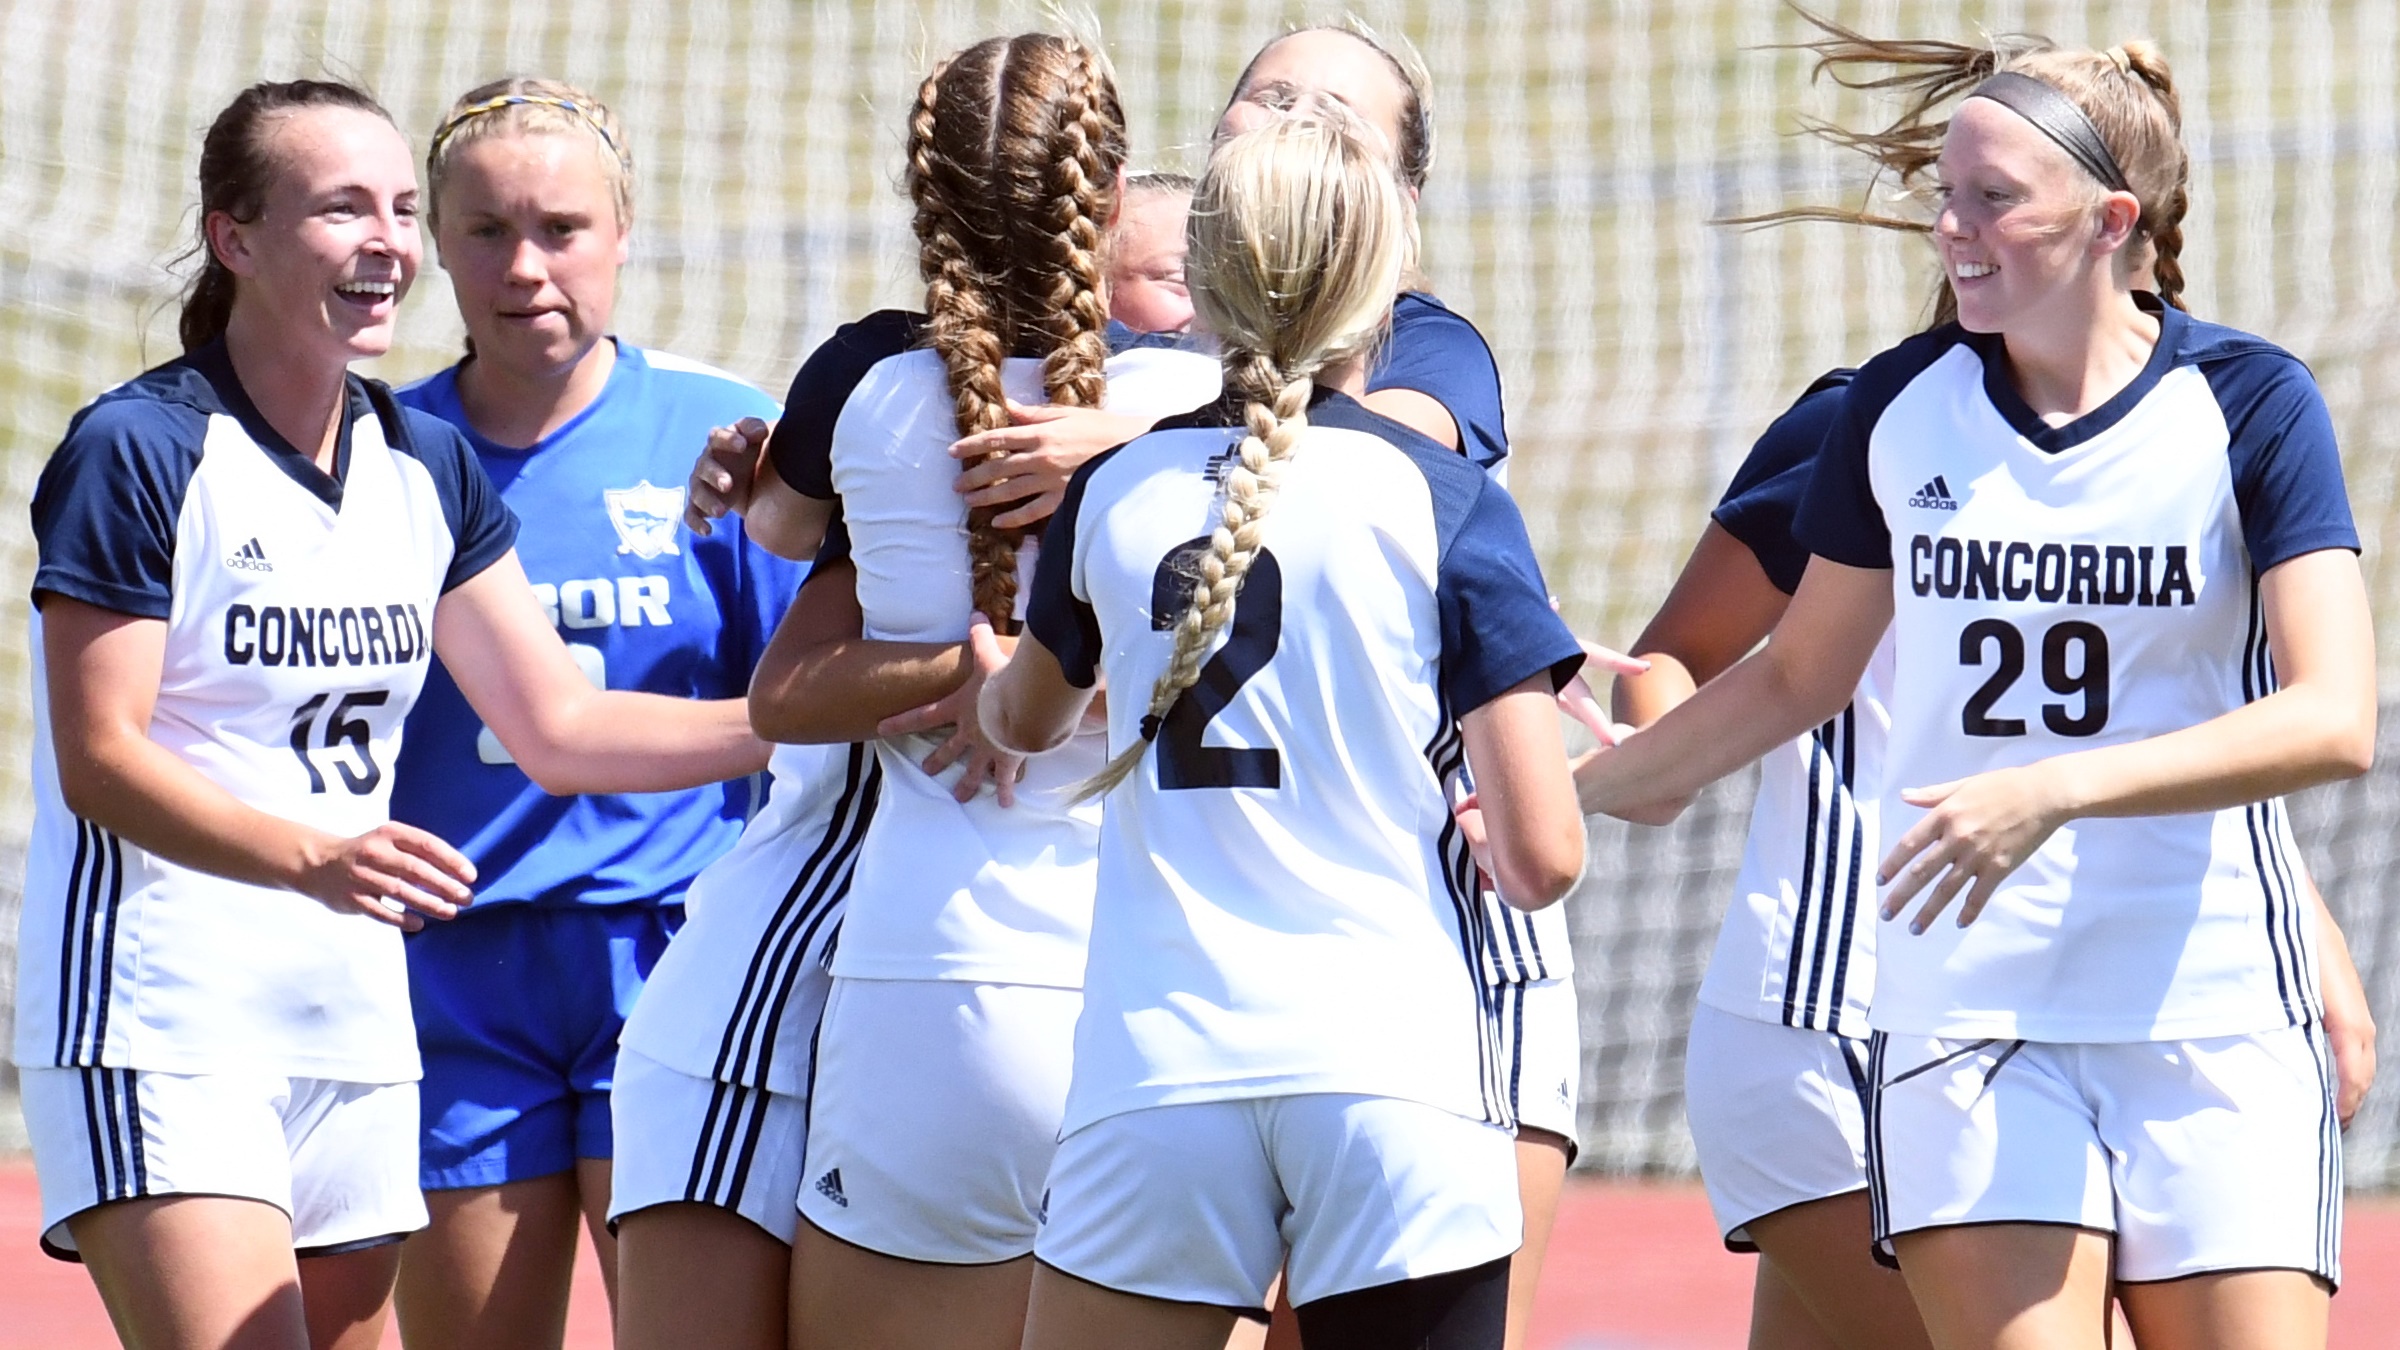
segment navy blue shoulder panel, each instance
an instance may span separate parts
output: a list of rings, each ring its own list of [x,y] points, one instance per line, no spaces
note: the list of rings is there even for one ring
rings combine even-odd
[[[1398,387],[1422,393],[1440,403],[1458,426],[1462,453],[1477,466],[1488,469],[1509,454],[1499,369],[1487,341],[1471,322],[1422,291],[1402,292],[1393,306],[1390,335],[1369,377],[1369,392]]]
[[[1435,589],[1442,627],[1441,688],[1451,716],[1464,716],[1529,678],[1547,673],[1553,689],[1562,688],[1582,666],[1583,649],[1552,607],[1533,547],[1515,502],[1480,467],[1444,446],[1341,395],[1327,393],[1308,413],[1312,425],[1344,428],[1379,437],[1404,453],[1425,477],[1433,509],[1439,559]]]
[[[64,439],[41,470],[30,508],[37,553],[33,595],[56,594],[116,612],[163,621],[171,613],[173,558],[178,522],[187,490],[202,458],[208,417],[224,410],[208,380],[180,359],[107,392],[74,416]]]
[[[1793,523],[1795,539],[1811,553],[1853,567],[1887,569],[1893,566],[1890,531],[1872,491],[1868,460],[1873,429],[1888,406],[1929,367],[1969,337],[1954,323],[1914,336],[1879,355],[1858,370],[1827,427],[1806,492]]]
[[[519,524],[466,439],[456,427],[433,414],[399,403],[388,386],[376,380],[356,381],[382,427],[385,439],[393,451],[420,462],[435,484],[455,551],[441,587],[444,593],[479,574],[513,549]]]
[[[1057,658],[1067,681],[1078,688],[1091,688],[1098,678],[1103,645],[1095,612],[1088,601],[1074,594],[1072,582],[1074,554],[1080,515],[1091,476],[1124,449],[1122,445],[1094,456],[1075,471],[1043,534],[1027,604],[1026,630]]]
[[[2360,545],[2345,487],[2339,450],[2329,412],[2310,372],[2298,358],[2262,339],[2231,329],[2192,321],[2180,359],[2196,366],[2208,381],[2229,430],[2229,465],[2246,547],[2256,573],[2303,554],[2333,547],[2357,551]]]
[[[835,426],[852,393],[877,364],[916,345],[926,323],[924,314],[885,309],[842,327],[816,349],[796,374],[785,401],[784,411],[769,441],[768,454],[779,474],[797,493],[820,501],[836,497],[832,484],[831,451]]]
[[[1844,367],[1820,377],[1760,435],[1711,514],[1714,521],[1753,553],[1772,584],[1787,595],[1795,592],[1810,555],[1794,536],[1793,523],[1806,492],[1816,457],[1856,371]]]

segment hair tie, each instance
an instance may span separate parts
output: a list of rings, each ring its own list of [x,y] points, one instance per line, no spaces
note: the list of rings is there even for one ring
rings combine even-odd
[[[2121,44],[2109,48],[2103,53],[2118,69],[2123,74],[2133,74],[2132,59]]]
[[[461,125],[476,117],[514,106],[525,105],[554,107],[578,116],[591,128],[621,166],[623,156],[613,137],[592,110],[573,100],[539,93],[509,93],[455,110],[437,129],[432,138],[429,154],[438,155],[443,146]]]
[[[1153,713],[1144,715],[1140,724],[1140,735],[1145,742],[1155,742],[1163,723],[1162,715]]]
[[[2003,71],[1987,78],[1966,96],[1987,99],[2012,110],[2063,149],[2089,174],[2112,192],[2132,191],[2119,164],[2088,115],[2074,101],[2047,82],[2019,72]]]

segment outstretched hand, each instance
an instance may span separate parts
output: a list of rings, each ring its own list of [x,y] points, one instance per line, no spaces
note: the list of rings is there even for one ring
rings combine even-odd
[[[1973,922],[2003,881],[2029,858],[2069,817],[2050,772],[2040,763],[1991,771],[1931,787],[1903,789],[1901,800],[1928,811],[1896,841],[1879,869],[1878,880],[1889,888],[1880,913],[1885,920],[1897,918],[1912,899],[1930,884],[1932,889],[1909,923],[1912,932],[1922,934],[1963,890],[1967,892],[1955,919],[1961,928]]]
[[[472,901],[473,864],[450,845],[427,831],[399,822],[388,822],[361,835],[337,841],[323,855],[311,860],[294,887],[339,913],[356,913],[413,932],[425,926],[423,916],[449,920]]]
[[[712,522],[728,513],[745,514],[750,506],[772,427],[760,418],[748,417],[730,426],[713,428],[688,478],[684,521],[697,535],[712,534]]]
[[[929,776],[936,775],[961,762],[965,769],[953,788],[953,795],[961,804],[972,800],[987,782],[993,787],[1003,808],[1015,804],[1014,788],[1021,776],[1024,758],[1002,750],[983,736],[977,709],[981,691],[989,677],[1007,664],[1015,639],[999,637],[986,616],[977,612],[972,616],[967,640],[973,665],[964,682],[940,700],[887,718],[878,724],[878,735],[894,737],[949,728],[950,734],[920,765]]]
[[[955,485],[970,507],[1012,507],[994,518],[996,528],[1013,529],[1037,525],[1056,512],[1074,472],[1095,455],[1142,435],[1151,425],[1139,419],[1092,408],[1051,405],[1023,405],[1011,400],[1006,405],[1013,425],[970,435],[951,445],[950,454],[970,465],[959,473]]]

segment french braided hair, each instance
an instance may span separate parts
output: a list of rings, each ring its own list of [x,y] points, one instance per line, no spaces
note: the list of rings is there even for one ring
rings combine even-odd
[[[256,220],[265,206],[265,197],[281,169],[268,144],[267,130],[279,118],[312,107],[338,107],[369,113],[391,123],[391,115],[364,89],[331,79],[256,83],[242,90],[213,120],[204,137],[197,173],[200,193],[199,239],[183,257],[199,259],[199,270],[188,287],[179,313],[178,336],[186,353],[207,345],[225,334],[236,294],[236,277],[217,256],[207,237],[207,220],[220,211],[241,224]]]
[[[926,343],[943,362],[961,436],[1009,425],[1001,364],[1010,354],[1035,347],[1043,353],[1043,383],[1051,403],[1099,407],[1105,395],[1104,227],[1113,212],[1127,145],[1124,114],[1106,59],[1094,48],[1072,38],[1037,33],[988,39],[945,58],[923,81],[910,117],[906,176],[928,313]],[[976,507],[968,515],[968,545],[973,602],[1002,632],[1014,631],[1019,534],[992,524],[1005,507]]]
[[[2179,259],[2189,198],[2189,156],[2181,138],[2180,104],[2171,71],[2155,45],[2134,40],[2102,52],[2061,47],[2035,34],[2003,33],[1981,46],[1940,41],[1875,39],[1801,8],[1797,12],[1823,35],[1798,46],[1817,55],[1812,74],[1851,89],[1894,94],[1901,106],[1889,123],[1874,131],[1812,121],[1807,130],[1830,143],[1865,155],[1876,167],[1868,188],[1887,178],[1909,191],[1921,190],[1938,158],[1955,101],[1994,73],[2013,71],[2042,80],[2078,106],[2093,123],[2141,206],[2133,243],[2144,247],[2158,293],[2166,303],[2185,309],[2185,281]],[[1743,226],[1818,220],[1929,234],[1930,221],[1863,208],[1804,206],[1720,221]],[[1955,299],[1945,279],[1935,299],[1935,324],[1955,318]]]
[[[1170,663],[1149,694],[1140,737],[1079,789],[1083,796],[1101,796],[1132,775],[1176,702],[1197,682],[1203,661],[1232,618],[1245,579],[1263,547],[1263,527],[1287,465],[1300,448],[1319,371],[1372,352],[1385,331],[1393,296],[1417,249],[1414,210],[1393,174],[1383,138],[1336,102],[1322,101],[1225,140],[1214,152],[1197,188],[1190,218],[1187,274],[1197,316],[1221,344],[1226,395],[1243,403],[1244,434],[1222,474],[1220,518],[1194,568],[1189,601],[1176,623]]]

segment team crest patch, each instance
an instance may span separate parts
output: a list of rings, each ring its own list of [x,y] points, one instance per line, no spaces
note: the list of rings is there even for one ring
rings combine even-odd
[[[680,556],[675,537],[684,511],[685,488],[663,488],[652,485],[645,479],[632,488],[603,490],[608,515],[620,538],[619,553],[631,553],[647,561],[664,555]]]

